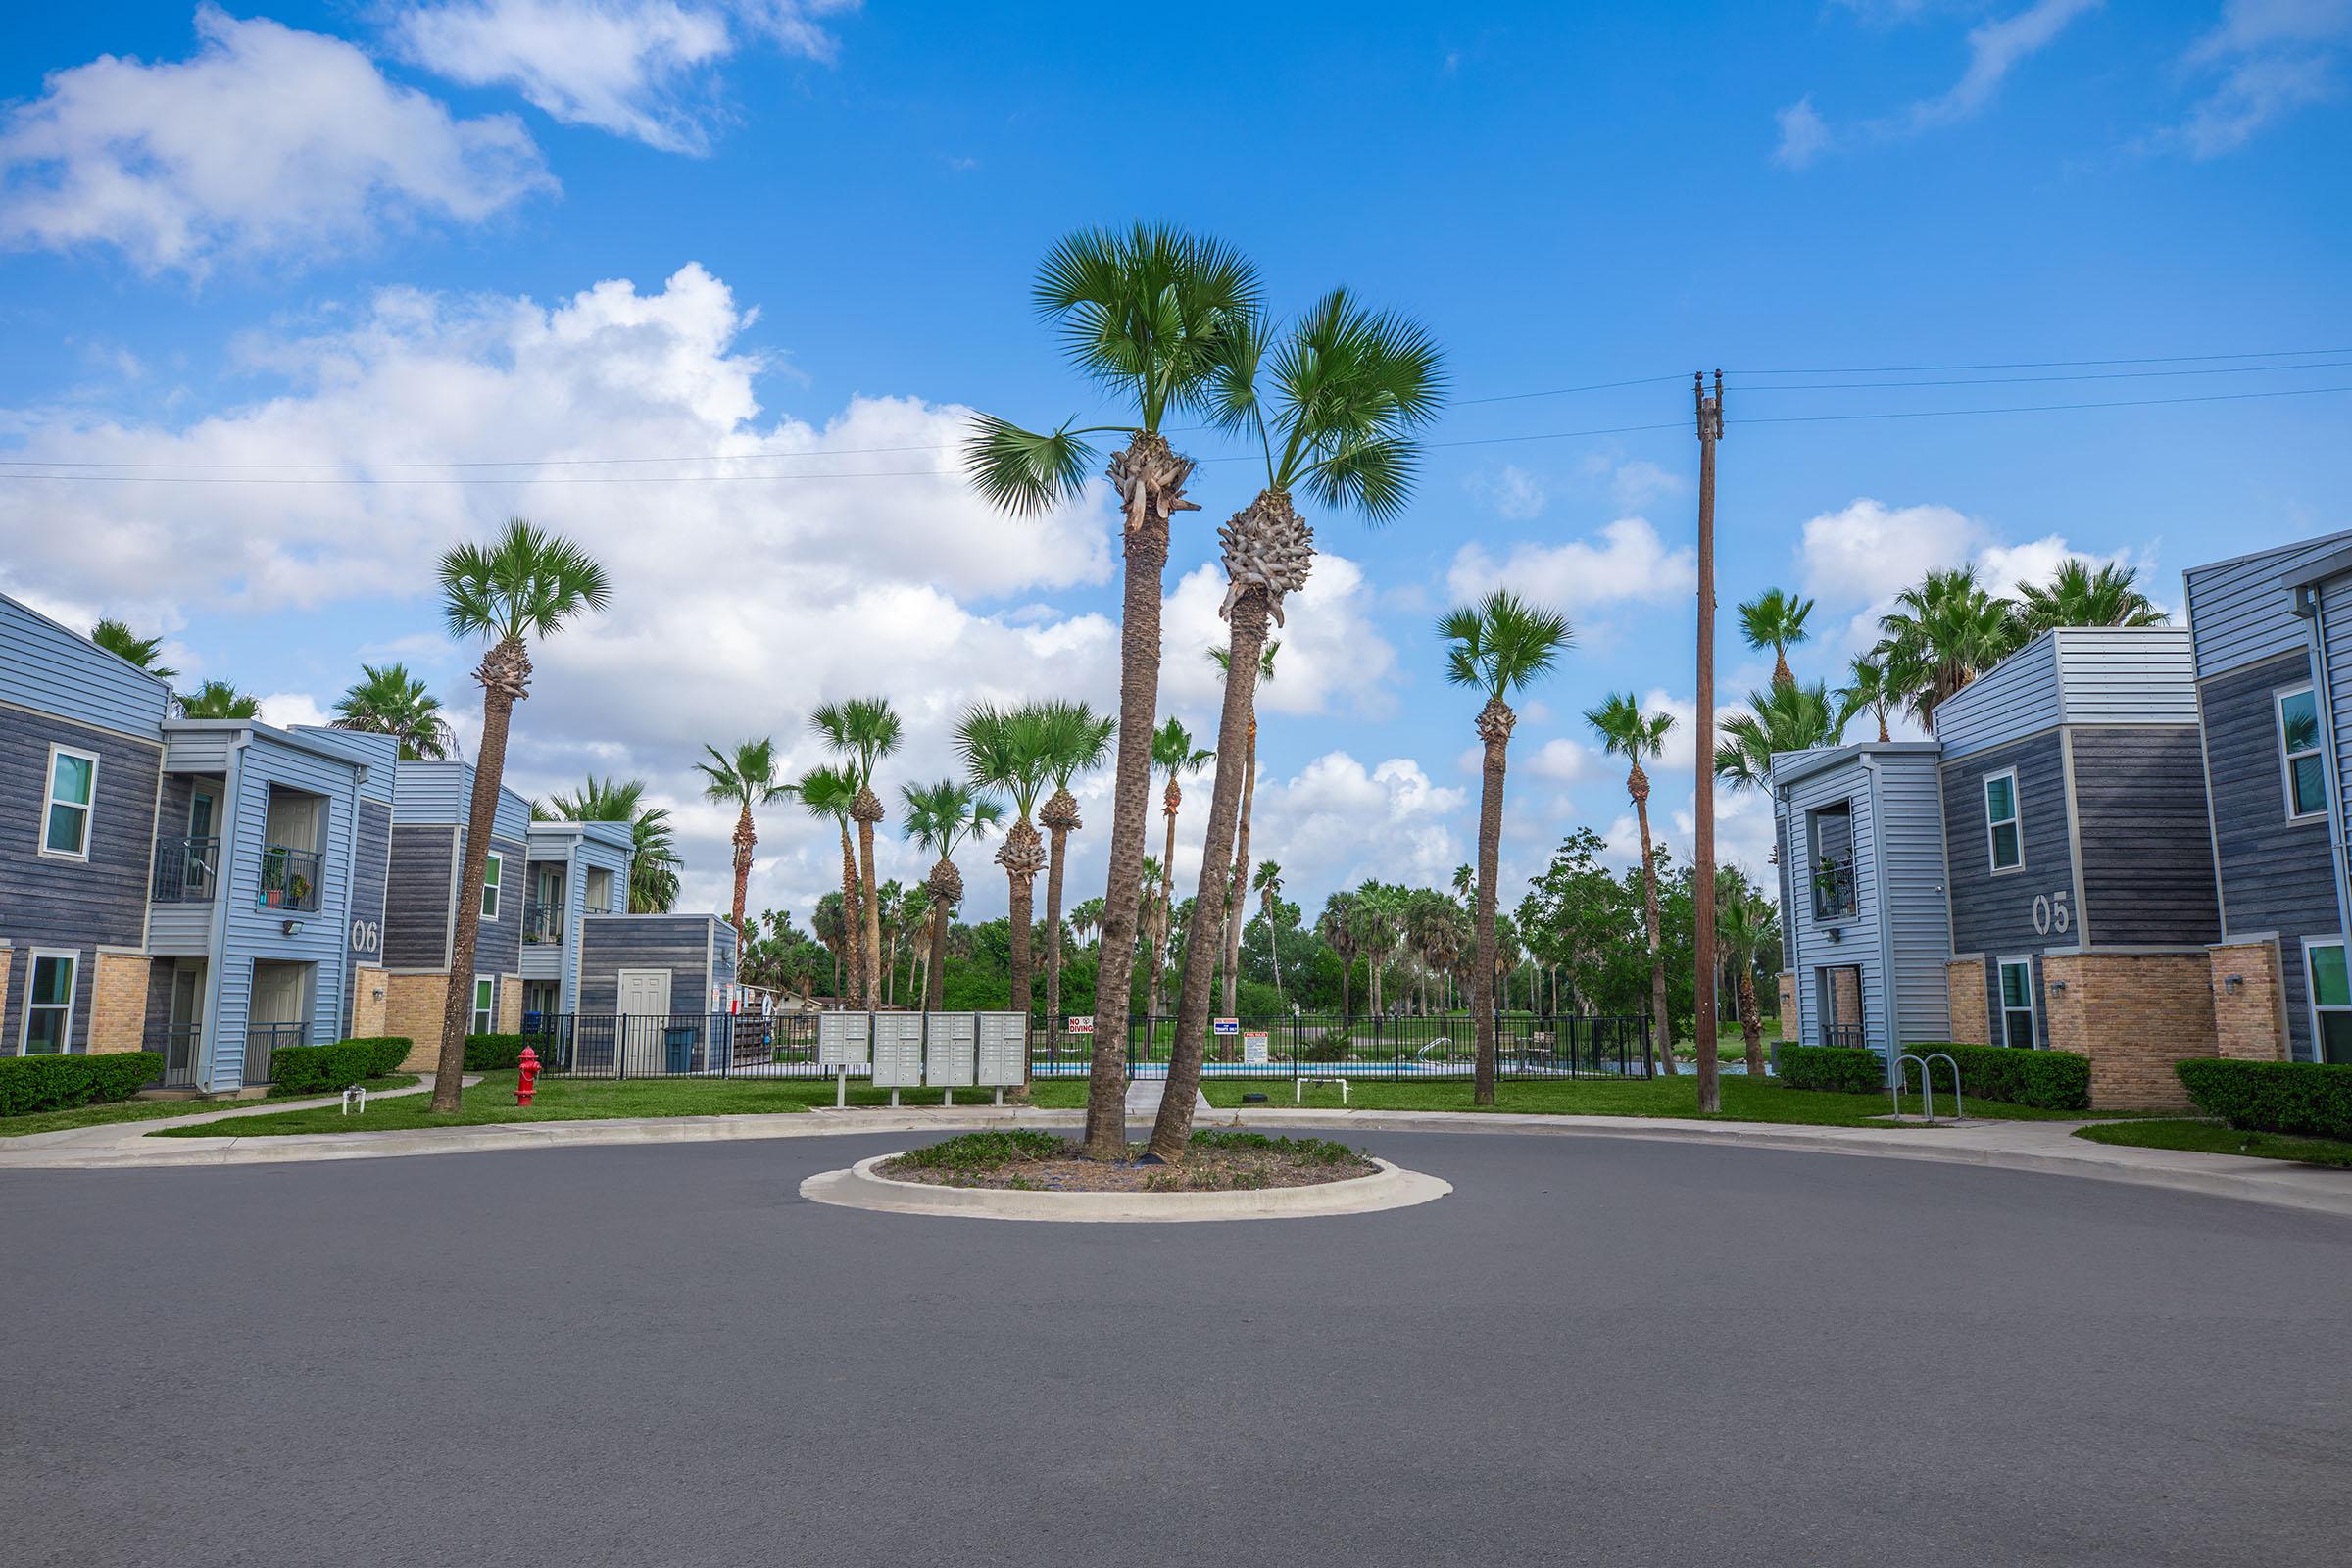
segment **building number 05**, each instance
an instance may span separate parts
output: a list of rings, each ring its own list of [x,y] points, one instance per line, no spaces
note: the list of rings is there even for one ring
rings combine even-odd
[[[2062,890],[2053,894],[2034,897],[2033,905],[2033,921],[2037,934],[2047,936],[2053,933],[2066,934],[2072,925],[2068,891]]]

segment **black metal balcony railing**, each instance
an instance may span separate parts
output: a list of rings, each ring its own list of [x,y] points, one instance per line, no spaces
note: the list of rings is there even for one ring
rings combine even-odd
[[[153,903],[210,903],[217,890],[220,843],[219,837],[192,837],[161,840],[156,847],[151,887]]]
[[[563,906],[526,901],[523,913],[522,940],[527,945],[559,945],[563,939]]]
[[[1813,899],[1814,918],[1824,921],[1850,918],[1855,915],[1857,908],[1854,869],[1850,862],[1840,863],[1831,862],[1817,871],[1813,880]]]
[[[171,1089],[194,1088],[201,1045],[201,1029],[195,1025],[157,1024],[147,1030],[146,1049],[162,1056],[163,1064],[157,1079],[158,1086]]]
[[[316,912],[319,907],[320,856],[316,852],[296,850],[280,846],[267,846],[262,850],[260,891],[256,906],[268,910],[283,909],[294,912]]]
[[[1821,1027],[1821,1044],[1828,1047],[1851,1049],[1864,1049],[1867,1044],[1865,1027],[1860,1025],[1843,1025],[1830,1024]]]
[[[244,1085],[252,1086],[270,1083],[273,1076],[273,1054],[278,1048],[303,1045],[307,1026],[299,1022],[250,1024],[246,1030],[242,1076]]]

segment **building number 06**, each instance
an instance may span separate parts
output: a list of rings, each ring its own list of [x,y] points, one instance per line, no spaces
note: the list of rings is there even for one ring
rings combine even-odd
[[[2053,933],[2066,934],[2072,925],[2068,891],[2061,890],[2053,894],[2036,896],[2033,905],[2033,921],[2037,934],[2047,936]]]

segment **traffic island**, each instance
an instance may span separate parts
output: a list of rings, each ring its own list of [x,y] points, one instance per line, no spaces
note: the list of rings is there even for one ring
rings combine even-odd
[[[1198,1133],[1184,1163],[1147,1162],[1140,1145],[1128,1161],[1079,1158],[1077,1146],[1049,1132],[1014,1130],[973,1134],[917,1150],[878,1156],[805,1180],[801,1195],[815,1201],[881,1211],[983,1218],[1089,1222],[1138,1222],[1303,1217],[1369,1212],[1426,1202],[1452,1190],[1444,1180],[1401,1169],[1331,1140],[1218,1131]]]

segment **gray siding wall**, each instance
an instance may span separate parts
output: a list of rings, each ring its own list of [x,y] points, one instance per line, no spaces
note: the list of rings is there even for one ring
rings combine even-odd
[[[466,824],[469,819],[474,771],[471,764],[460,762],[410,762],[399,764],[395,789],[396,820],[404,825],[442,824]],[[514,790],[502,787],[494,820],[494,835],[519,842],[527,841],[529,821],[528,801]]]
[[[2291,595],[2280,582],[2289,573],[2352,545],[2352,533],[2340,533],[2189,569],[2184,579],[2198,680],[2202,682],[2306,648],[2304,624],[2290,613]]]
[[[436,970],[447,968],[455,868],[457,828],[446,825],[408,826],[396,819],[391,829],[385,914],[384,962],[391,968]]]
[[[1824,1023],[1819,977],[1822,969],[1849,965],[1859,967],[1867,1030],[1875,1035],[1884,971],[1877,937],[1877,891],[1872,853],[1874,838],[1868,803],[1868,775],[1856,761],[1812,774],[1790,786],[1788,807],[1792,864],[1806,869],[1806,875],[1791,878],[1796,894],[1788,943],[1798,1001],[1797,1038],[1808,1045],[1821,1043]],[[1850,804],[1856,865],[1856,917],[1828,927],[1813,918],[1809,877],[1819,848],[1811,842],[1812,813],[1836,804]]]
[[[2296,1056],[2308,1060],[2312,1046],[2301,938],[2338,936],[2341,927],[2326,818],[2288,821],[2274,692],[2309,679],[2309,653],[2301,647],[2199,683],[2224,933],[2228,937],[2276,931],[2281,942],[2290,1035]]]
[[[0,595],[0,703],[144,739],[154,740],[168,711],[169,692],[166,684],[15,600]]]
[[[2069,730],[2081,858],[2082,899],[2090,941],[2099,947],[2205,945],[2219,940],[2220,929],[2200,737],[2195,727],[2079,727]]]
[[[582,954],[578,1012],[609,1015],[617,1009],[617,974],[622,969],[667,969],[671,971],[671,1007],[674,1012],[709,1011],[713,925],[724,924],[712,915],[613,915],[585,917],[582,929]],[[731,974],[732,939],[726,948]]]
[[[1943,819],[1936,757],[1914,753],[1882,756],[1875,879],[1886,903],[1894,1039],[1899,1045],[1948,1038],[1948,988],[1946,964],[1950,949],[1943,850]]]
[[[0,1019],[0,1054],[18,1053],[33,947],[78,953],[71,1048],[79,1053],[86,1043],[98,945],[143,949],[162,752],[161,745],[87,724],[0,705],[0,941],[10,943],[7,1004]],[[52,743],[98,756],[87,861],[40,855]],[[91,648],[114,664],[122,662]]]
[[[2045,633],[2006,659],[1939,706],[1934,715],[1935,732],[1946,759],[1970,755],[2059,724],[2063,720],[2055,638]]]
[[[1997,959],[2081,945],[2081,895],[2074,868],[2062,732],[2051,730],[1944,763],[1941,769],[1953,954],[1985,956],[1985,1005],[1991,1018],[1997,991]],[[2016,768],[2024,861],[2019,869],[1996,874],[1991,869],[1984,780],[2012,767]],[[2034,929],[2034,910],[2036,898],[2048,898],[2054,906],[2062,895],[2071,911],[2067,930],[2042,935]],[[2046,1044],[2046,1008],[2040,963],[2034,963],[2036,1044]]]
[[[503,857],[501,889],[496,919],[481,921],[477,927],[475,973],[481,974],[519,974],[522,918],[526,896],[528,849],[524,839],[495,835],[489,850]]]
[[[2137,628],[2062,628],[2053,632],[2065,720],[2070,724],[2192,724],[2196,723],[2193,645],[2186,627],[2166,626]]]
[[[354,848],[350,918],[347,929],[348,962],[353,970],[364,964],[384,964],[384,930],[388,889],[392,808],[387,802],[364,798],[359,802],[357,838]],[[344,1033],[349,1034],[357,986],[347,987],[340,1024]]]

